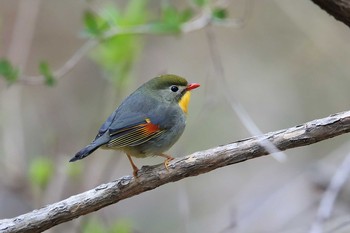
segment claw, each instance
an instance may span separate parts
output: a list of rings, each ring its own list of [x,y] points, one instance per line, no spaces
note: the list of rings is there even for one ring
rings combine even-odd
[[[168,155],[164,154],[163,154],[158,155],[166,158],[166,160],[164,162],[165,167],[168,172],[169,170],[169,164],[171,160],[174,160],[174,158]]]
[[[133,170],[133,175],[136,179],[137,178],[137,174],[139,170],[138,168],[137,168]]]

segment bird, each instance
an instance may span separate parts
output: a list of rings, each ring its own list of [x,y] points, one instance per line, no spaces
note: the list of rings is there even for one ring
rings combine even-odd
[[[197,83],[188,83],[186,79],[173,74],[163,74],[152,79],[142,85],[127,97],[107,119],[100,128],[94,140],[88,145],[76,153],[74,157],[69,160],[70,163],[85,158],[99,148],[104,149],[110,149],[123,151],[127,156],[133,170],[133,176],[136,178],[139,170],[132,159],[132,157],[141,158],[152,156],[160,156],[165,158],[164,164],[167,170],[170,161],[174,159],[172,156],[164,153],[172,147],[178,140],[183,133],[186,125],[187,112],[192,90],[201,86]]]

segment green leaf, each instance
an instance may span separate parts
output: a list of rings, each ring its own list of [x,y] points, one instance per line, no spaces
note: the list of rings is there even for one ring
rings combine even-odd
[[[100,15],[101,19],[108,23],[111,28],[115,27],[121,29],[125,28],[129,28],[136,25],[136,26],[141,25],[146,22],[146,20],[148,17],[147,4],[147,0],[129,0],[128,3],[123,11],[119,9],[112,5],[107,6],[102,9]]]
[[[107,21],[102,18],[94,13],[90,11],[85,11],[83,16],[84,26],[83,34],[84,34],[90,37],[97,37],[103,34],[109,27]]]
[[[114,224],[111,226],[109,231],[107,232],[110,233],[132,233],[132,225],[130,221],[131,220],[126,219],[123,219],[119,220]]]
[[[120,88],[124,85],[141,50],[143,46],[142,39],[139,35],[130,33],[131,34],[126,34],[116,35],[105,39],[93,50],[92,55],[93,59],[105,70],[108,77],[116,87]],[[134,26],[145,25],[148,19],[147,0],[128,0],[125,9],[116,9],[115,7],[109,6],[102,10],[100,16],[108,23],[111,28],[116,28],[122,30],[131,28]]]
[[[126,25],[129,26],[135,25],[139,25],[146,22],[147,17],[148,19],[148,14],[147,5],[148,1],[146,0],[130,0],[127,2],[129,2],[126,8],[125,13],[123,16],[123,20]]]
[[[0,58],[0,75],[4,77],[6,81],[10,84],[14,83],[18,78],[19,74],[19,70],[13,66],[12,65],[7,59],[2,58],[1,60]]]
[[[172,6],[169,6],[165,8],[163,12],[163,23],[167,26],[168,30],[174,30],[174,32],[179,32],[180,30],[181,22],[180,17],[181,19],[181,13],[177,11],[177,9],[176,8]]]
[[[40,73],[44,76],[45,80],[45,84],[49,86],[53,86],[56,82],[56,81],[50,68],[47,62],[41,62],[39,65],[39,69]]]
[[[98,25],[96,17],[91,11],[86,11],[85,13],[84,11],[83,19],[85,28],[85,32],[87,32],[89,34],[94,35],[98,34]]]
[[[84,223],[83,231],[81,232],[86,233],[106,233],[106,230],[104,226],[101,222],[94,218],[90,218],[88,222],[85,225]]]
[[[215,8],[214,10],[213,8],[212,15],[214,20],[223,20],[227,18],[228,17],[228,13],[227,9],[223,8]]]
[[[54,169],[53,162],[49,158],[43,157],[37,157],[30,162],[29,169],[29,177],[31,182],[33,186],[36,186],[42,189],[46,187],[48,183],[51,179],[53,174],[53,167]]]
[[[176,9],[176,8],[172,6],[168,6],[163,9],[161,21],[151,24],[151,29],[153,32],[160,33],[177,33],[181,32],[181,28],[182,24],[188,21],[193,15],[193,11],[189,8],[182,11],[182,12]]]
[[[102,19],[103,19],[111,26],[115,26],[119,25],[120,21],[122,17],[122,16],[119,10],[113,6],[107,6],[109,7],[104,7],[101,11],[100,15]]]
[[[87,222],[83,225],[83,229],[82,232],[85,233],[130,233],[134,232],[132,231],[131,222],[127,219],[122,219],[115,222],[112,226],[108,226],[103,222],[100,220],[96,218],[92,217],[93,218],[89,218]]]
[[[95,60],[108,72],[108,76],[116,87],[121,87],[126,79],[139,52],[141,50],[142,42],[138,36],[130,35],[119,35],[121,36],[116,36],[104,41],[95,49],[92,55]]]
[[[193,10],[189,8],[187,9],[186,9],[183,11],[182,12],[180,18],[180,22],[183,23],[184,23],[190,20],[193,16]]]
[[[192,1],[196,6],[201,7],[202,7],[208,4],[208,0],[192,0]]]

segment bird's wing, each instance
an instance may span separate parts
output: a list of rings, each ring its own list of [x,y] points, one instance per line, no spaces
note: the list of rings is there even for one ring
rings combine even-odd
[[[113,122],[116,115],[116,111],[114,111],[107,119],[100,128],[98,133],[96,137],[95,136],[95,140],[101,136],[106,132]]]
[[[157,125],[158,119],[154,116],[148,116],[141,114],[133,114],[129,113],[121,119],[118,119],[117,124],[112,124],[109,130],[110,140],[108,143],[108,147],[115,147],[134,146],[139,145],[153,138],[157,137],[162,134],[167,130],[163,128],[158,124]]]

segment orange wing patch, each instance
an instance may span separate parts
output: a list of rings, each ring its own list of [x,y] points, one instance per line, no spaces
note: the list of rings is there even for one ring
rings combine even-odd
[[[155,124],[152,123],[149,118],[147,118],[144,120],[148,123],[144,124],[144,132],[147,134],[151,134],[160,130],[159,126]]]
[[[127,128],[122,129],[110,135],[112,137],[111,141],[107,144],[107,147],[115,147],[134,146],[139,145],[152,139],[153,138],[157,137],[165,131],[161,130],[159,126],[155,124],[152,123],[149,118],[145,118],[146,123],[142,123],[138,125]]]

